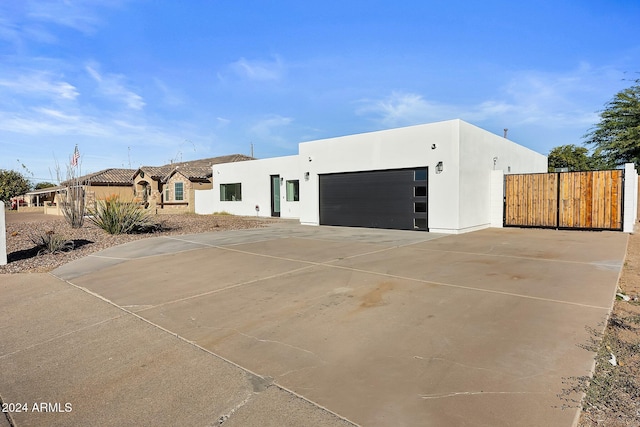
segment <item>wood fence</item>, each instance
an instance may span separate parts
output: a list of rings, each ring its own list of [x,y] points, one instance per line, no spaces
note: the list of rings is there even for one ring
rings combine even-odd
[[[601,171],[527,174],[505,175],[505,187],[504,226],[512,226],[621,230],[623,225],[623,188],[624,170],[608,170]]]

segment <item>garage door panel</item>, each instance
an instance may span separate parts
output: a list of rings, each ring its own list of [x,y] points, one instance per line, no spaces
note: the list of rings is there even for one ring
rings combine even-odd
[[[426,197],[415,197],[414,190],[416,183],[414,176],[414,169],[371,171],[324,175],[320,175],[320,224],[325,225],[352,226],[414,230],[414,220],[415,216],[426,218],[426,212],[414,214],[414,201],[421,201],[426,202]]]

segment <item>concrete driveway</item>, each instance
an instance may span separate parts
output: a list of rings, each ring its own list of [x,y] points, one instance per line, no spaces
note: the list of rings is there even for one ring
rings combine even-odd
[[[559,398],[568,377],[587,375],[593,366],[593,355],[579,346],[589,340],[588,328],[601,329],[611,306],[628,239],[623,233],[561,231],[529,229],[489,229],[457,236],[413,232],[325,227],[306,227],[284,221],[265,229],[150,239],[129,243],[63,266],[52,273],[68,287],[81,287],[121,307],[124,314],[140,316],[158,333],[174,334],[271,382],[281,391],[303,396],[320,409],[326,408],[355,423],[368,426],[572,426],[578,408],[562,409],[564,401]],[[251,425],[239,415],[229,417],[225,425]],[[23,385],[37,391],[37,379]],[[321,423],[344,423],[344,419],[335,418]],[[6,402],[8,391],[0,389]]]

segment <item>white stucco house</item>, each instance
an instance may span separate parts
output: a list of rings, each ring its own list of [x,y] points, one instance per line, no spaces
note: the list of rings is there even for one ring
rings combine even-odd
[[[239,215],[277,216],[298,219],[302,224],[348,226],[429,231],[445,233],[462,233],[491,226],[492,217],[491,187],[496,181],[494,171],[501,170],[505,173],[534,173],[547,171],[547,158],[543,155],[463,121],[458,119],[440,122],[300,143],[298,155],[213,165],[213,189],[196,193],[196,213],[205,214],[221,211]]]

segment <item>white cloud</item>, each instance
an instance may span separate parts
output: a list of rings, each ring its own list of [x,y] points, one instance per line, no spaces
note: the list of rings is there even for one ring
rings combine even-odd
[[[36,108],[29,112],[20,114],[0,112],[0,130],[10,132],[15,134],[41,136],[45,137],[51,135],[67,135],[102,136],[109,135],[108,127],[87,116],[73,115],[61,111],[44,108]]]
[[[368,99],[357,101],[361,106],[356,109],[356,114],[363,116],[371,115],[377,118],[383,126],[392,127],[405,126],[414,124],[423,123],[451,118],[446,116],[451,107],[426,100],[419,94],[393,91],[387,98],[375,100]]]
[[[272,136],[275,129],[279,129],[292,123],[293,119],[289,117],[286,117],[278,115],[271,115],[267,117],[260,120],[250,127],[250,131],[254,134],[259,136],[268,137]]]
[[[496,89],[496,96],[477,103],[468,104],[426,99],[420,93],[402,92],[393,92],[384,98],[359,100],[355,113],[361,116],[369,116],[385,127],[402,126],[456,118],[478,123],[489,122],[500,122],[512,125],[541,125],[554,128],[580,127],[585,128],[597,122],[597,115],[594,111],[600,106],[585,104],[584,100],[593,98],[594,94],[602,94],[603,99],[608,99],[616,91],[604,82],[612,82],[611,69],[594,69],[586,64],[580,64],[579,68],[563,73],[546,73],[534,71],[521,71],[516,73],[501,87]]]
[[[184,101],[183,96],[179,95],[177,91],[173,88],[171,88],[161,80],[158,78],[154,78],[153,80],[156,86],[162,94],[162,102],[166,105],[174,107],[178,106],[182,106],[186,104],[185,99]]]
[[[39,97],[50,97],[56,99],[74,100],[79,94],[77,88],[71,84],[65,81],[56,78],[51,74],[47,72],[30,72],[16,77],[12,79],[0,79],[0,87],[6,88],[11,92],[17,94],[26,94]]]
[[[26,5],[26,17],[30,20],[48,23],[52,23],[71,28],[86,34],[92,34],[103,22],[102,14],[104,9],[120,7],[125,1],[113,0],[85,0],[81,1],[59,0],[29,0]]]
[[[218,124],[218,127],[224,127],[228,125],[231,121],[232,120],[221,117],[216,117],[216,120]]]
[[[249,60],[242,58],[230,65],[231,70],[239,76],[251,80],[259,81],[278,80],[284,75],[285,67],[280,57],[276,56],[272,61]]]
[[[141,110],[146,105],[143,98],[139,95],[127,88],[123,82],[124,78],[122,75],[110,74],[102,75],[97,69],[96,64],[86,65],[86,69],[89,74],[98,84],[99,92],[111,99],[117,101],[124,103],[129,109],[136,110]]]
[[[249,133],[256,138],[255,142],[262,144],[267,143],[283,147],[287,147],[292,143],[284,134],[289,130],[289,126],[293,123],[293,119],[289,117],[284,117],[276,114],[267,116],[253,124],[249,129]]]

